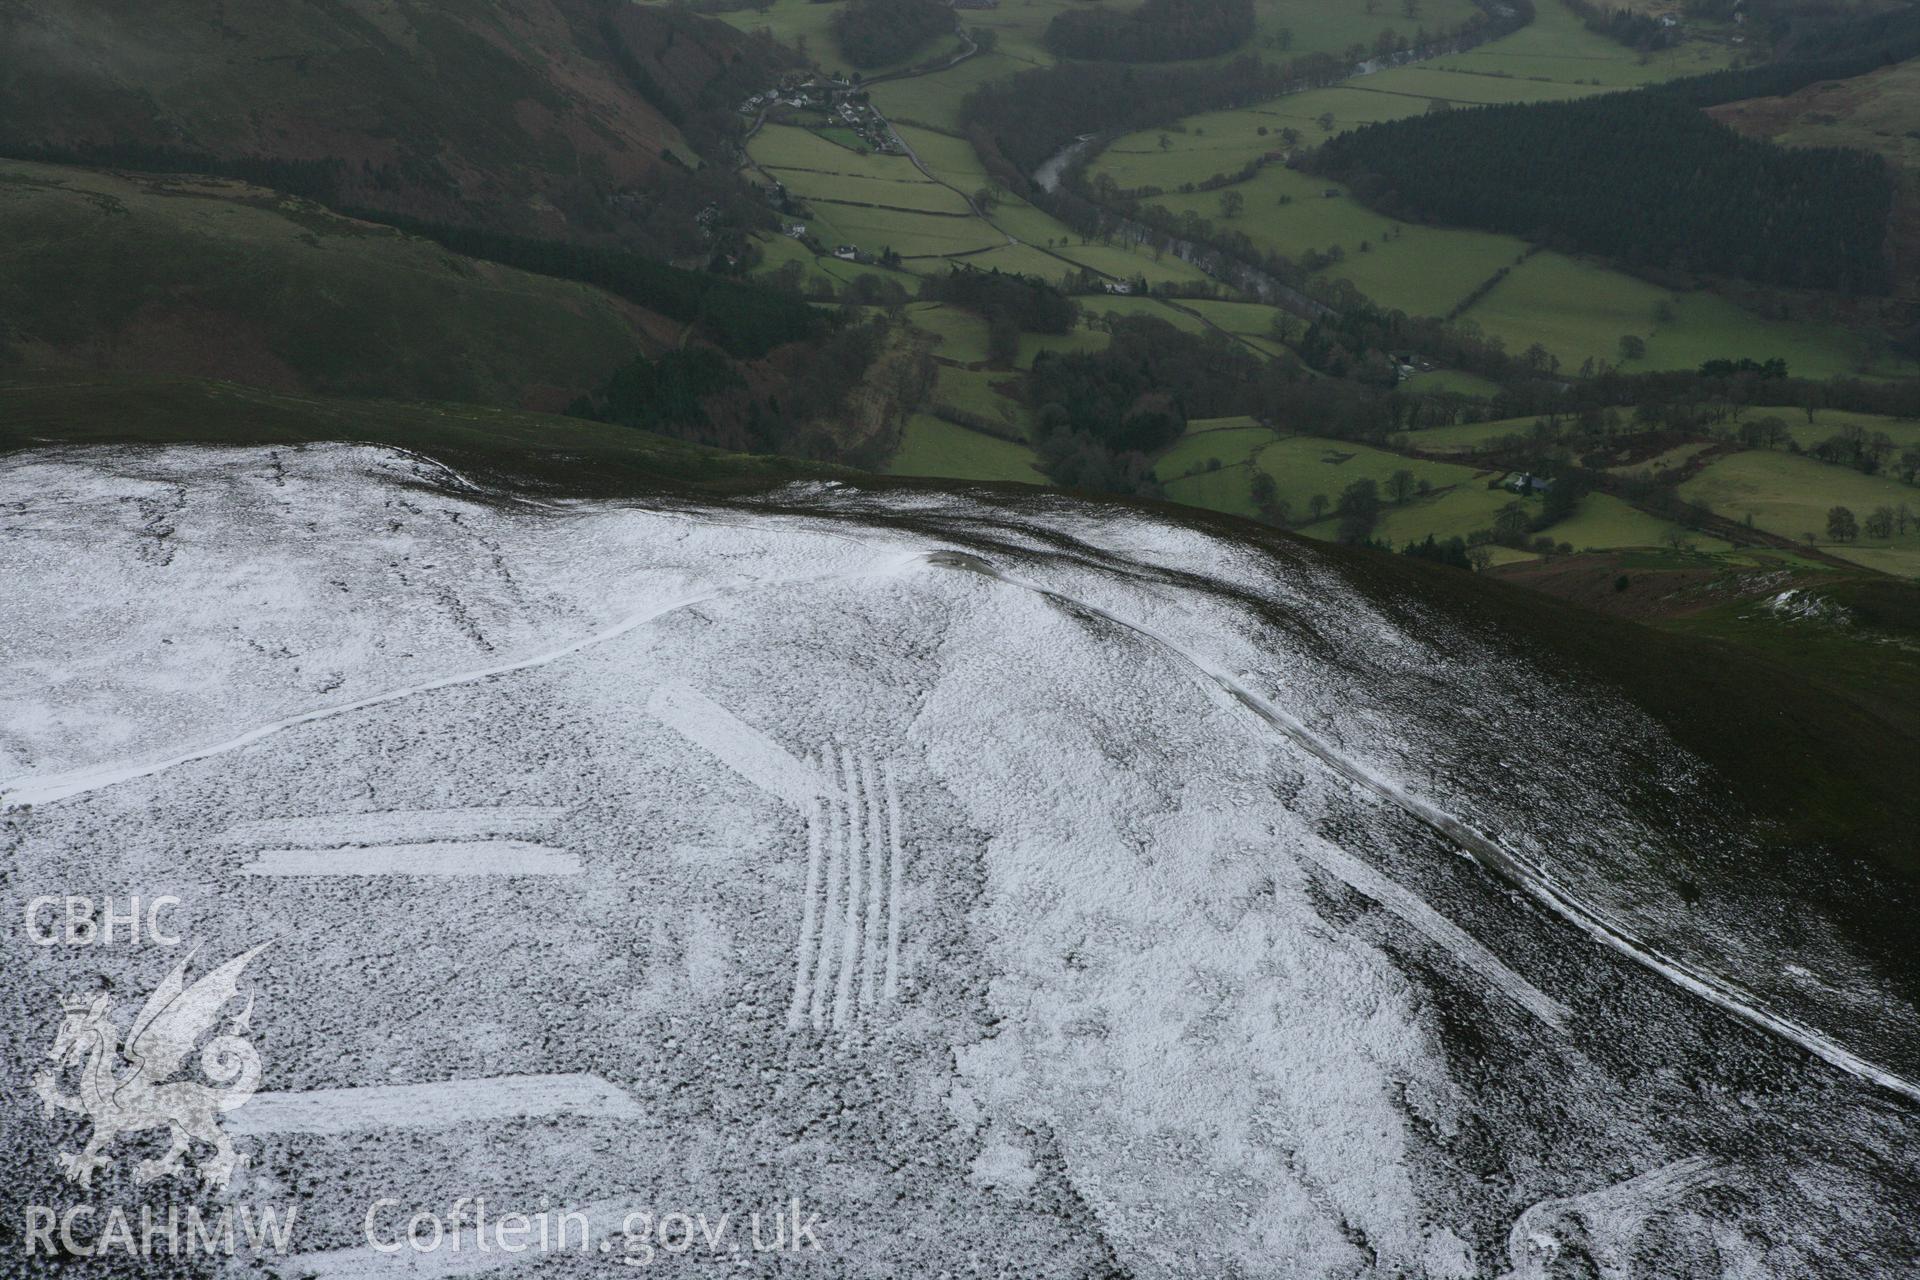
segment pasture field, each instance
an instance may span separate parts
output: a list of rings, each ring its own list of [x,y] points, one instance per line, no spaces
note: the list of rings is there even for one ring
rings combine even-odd
[[[1015,68],[1050,64],[1055,60],[1044,46],[1043,38],[1047,25],[1056,14],[1080,6],[1081,0],[1003,0],[993,9],[961,11],[960,20],[963,26],[989,29],[995,32],[996,47],[995,56],[1015,64]]]
[[[1232,335],[1243,345],[1263,359],[1275,359],[1286,353],[1286,346],[1269,336],[1274,317],[1281,314],[1280,309],[1260,303],[1193,298],[1179,299],[1172,304],[1183,310],[1198,314],[1214,326]]]
[[[1706,360],[1723,357],[1784,358],[1795,376],[1822,378],[1853,373],[1870,357],[1861,341],[1834,325],[1767,320],[1746,311],[1724,297],[1706,291],[1672,296],[1673,322],[1651,324],[1646,332],[1647,354],[1644,360],[1624,362],[1626,370],[1696,367]],[[1888,366],[1871,372],[1898,372]]]
[[[1253,335],[1242,334],[1237,336],[1241,343],[1257,354],[1269,359],[1278,359],[1287,353],[1287,348],[1282,344],[1269,338],[1258,337]],[[1314,372],[1315,377],[1324,376]]]
[[[1235,219],[1222,218],[1219,191],[1169,194],[1149,202],[1179,213],[1190,209],[1205,218],[1246,235],[1257,244],[1288,255],[1339,244],[1346,253],[1354,253],[1362,239],[1379,246],[1399,224],[1364,207],[1348,195],[1345,185],[1269,163],[1252,178],[1223,189],[1240,192],[1244,202],[1243,212]]]
[[[939,302],[915,302],[906,309],[910,324],[937,336],[934,355],[944,361],[953,361],[963,365],[984,362],[988,357],[988,324],[984,318],[974,313]]]
[[[1506,436],[1527,434],[1536,420],[1533,416],[1422,429],[1404,434],[1395,438],[1405,442],[1405,447],[1427,452],[1454,453],[1469,453],[1482,446]]]
[[[849,243],[876,254],[892,249],[908,260],[942,258],[973,253],[1005,244],[1005,236],[972,215],[951,216],[839,205],[811,205],[817,235],[828,243]],[[911,263],[909,269],[942,268],[943,263]]]
[[[828,124],[814,130],[817,136],[856,153],[866,154],[869,150],[863,138],[852,129],[838,124]]]
[[[1711,292],[1678,293],[1587,261],[1544,250],[1530,257],[1463,314],[1517,353],[1538,340],[1571,372],[1587,358],[1619,364],[1626,371],[1691,368],[1720,357],[1784,358],[1796,376],[1826,377],[1853,371],[1865,355],[1859,341],[1832,326],[1766,320]],[[1622,360],[1620,337],[1639,336],[1646,344],[1645,356]],[[1671,318],[1661,320],[1663,305]]]
[[[1164,483],[1164,489],[1170,499],[1188,505],[1224,513],[1254,518],[1258,516],[1251,499],[1252,466],[1244,462],[1224,466],[1218,470],[1201,470]]]
[[[1247,463],[1256,452],[1280,438],[1270,429],[1253,425],[1250,419],[1241,418],[1189,422],[1188,431],[1155,461],[1154,476],[1163,483],[1208,470],[1212,461],[1218,460],[1222,468],[1237,467],[1245,472]],[[1243,477],[1241,484],[1251,483],[1249,471]]]
[[[1065,334],[1044,334],[1022,333],[1017,360],[1018,368],[1030,369],[1035,358],[1042,350],[1062,353],[1077,352],[1098,352],[1106,349],[1109,339],[1105,332],[1091,328],[1082,323]]]
[[[1586,83],[1447,69],[1442,60],[1393,68],[1350,82],[1350,87],[1360,91],[1412,98],[1421,110],[1437,98],[1457,107],[1568,100],[1608,91],[1604,88]]]
[[[1396,232],[1391,239],[1372,242],[1372,248],[1361,252],[1357,241],[1343,245],[1344,259],[1324,269],[1322,275],[1351,282],[1361,293],[1381,305],[1413,315],[1445,316],[1503,267],[1513,267],[1527,246],[1516,238],[1474,231],[1409,225]]]
[[[1363,124],[1402,118],[1425,110],[1425,100],[1336,86],[1283,96],[1253,107],[1205,113],[1184,118],[1174,126],[1131,133],[1113,141],[1089,166],[1091,174],[1108,173],[1120,187],[1157,186],[1171,191],[1184,182],[1199,182],[1219,174],[1229,174],[1268,152],[1284,149],[1280,129],[1294,127],[1306,145]],[[1324,130],[1319,122],[1323,114],[1333,116],[1333,130]],[[1165,148],[1158,143],[1162,134],[1169,140]]]
[[[996,270],[1032,275],[1055,283],[1072,268],[1046,252],[1026,244],[1007,244],[1004,233],[994,231],[990,243],[991,247],[983,251],[966,254],[962,262],[982,270]],[[933,259],[909,265],[923,274],[931,274],[945,271],[950,265]],[[976,220],[975,225],[985,226]]]
[[[959,128],[959,110],[962,100],[978,85],[1028,68],[1033,63],[998,52],[977,55],[937,74],[887,81],[871,86],[871,102],[892,121],[950,131]],[[962,19],[969,25],[986,25],[974,21],[977,15],[969,11]]]
[[[1502,266],[1512,266],[1527,246],[1518,238],[1476,231],[1402,224],[1373,212],[1348,196],[1344,186],[1275,165],[1266,165],[1252,178],[1224,189],[1242,194],[1244,211],[1232,220],[1221,216],[1221,191],[1155,196],[1149,203],[1176,213],[1191,212],[1245,235],[1259,247],[1291,257],[1338,248],[1343,259],[1323,269],[1324,276],[1348,280],[1379,305],[1417,315],[1444,315]]]
[[[1818,409],[1812,422],[1808,421],[1803,411],[1797,408],[1751,408],[1743,416],[1744,420],[1774,415],[1787,422],[1790,437],[1804,449],[1811,449],[1848,426],[1856,426],[1870,436],[1876,433],[1885,433],[1898,450],[1920,448],[1920,422],[1870,414],[1828,409]]]
[[[969,143],[962,138],[922,127],[896,125],[895,132],[938,177],[968,192],[986,183],[987,177],[981,162]]]
[[[971,216],[971,211],[965,199],[949,187],[925,180],[916,173],[913,180],[875,179],[794,169],[775,170],[789,191],[814,206],[827,205],[874,206],[884,208],[954,215]]]
[[[1529,257],[1463,314],[1491,337],[1503,339],[1510,353],[1518,354],[1537,341],[1570,373],[1588,359],[1612,362],[1619,360],[1619,338],[1627,334],[1643,334],[1652,328],[1657,306],[1672,296],[1660,287],[1587,262],[1544,250]],[[1655,367],[1650,357],[1645,367]]]
[[[1408,19],[1398,4],[1380,6],[1379,12],[1369,12],[1363,4],[1334,4],[1321,0],[1258,0],[1255,6],[1256,32],[1248,50],[1258,52],[1269,61],[1283,61],[1303,53],[1316,52],[1340,55],[1355,43],[1370,47],[1383,28],[1411,38],[1418,29],[1439,30],[1455,27],[1470,19],[1477,10],[1466,0],[1421,0],[1416,18]],[[1290,51],[1282,51],[1277,43],[1283,30],[1291,34]]]
[[[1075,264],[1120,279],[1144,278],[1149,284],[1172,283],[1203,283],[1211,278],[1181,259],[1168,255],[1155,256],[1149,252],[1122,244],[1074,243],[1056,243],[1053,252]]]
[[[930,400],[934,405],[943,404],[996,421],[1023,436],[1029,436],[1031,429],[1030,415],[1023,402],[994,390],[994,383],[1007,381],[1011,376],[1005,371],[960,369],[943,365],[937,372],[935,388]]]
[[[1558,2],[1536,4],[1534,21],[1510,35],[1462,53],[1446,55],[1423,65],[1491,77],[1540,78],[1537,82],[1586,84],[1607,88],[1626,88],[1716,70],[1729,64],[1733,50],[1725,45],[1694,41],[1650,55],[1643,65],[1640,54],[1603,36],[1587,31],[1573,12]]]
[[[1609,494],[1594,493],[1586,496],[1576,514],[1543,531],[1556,542],[1569,544],[1576,550],[1663,546],[1673,526]],[[1687,542],[1698,552],[1721,555],[1734,549],[1731,543],[1697,534],[1686,534]]]
[[[1187,298],[1178,300],[1179,306],[1197,313],[1224,331],[1240,337],[1264,338],[1271,330],[1274,317],[1281,313],[1279,308],[1260,303],[1209,299]]]
[[[1888,540],[1859,539],[1849,543],[1834,543],[1826,534],[1827,510],[1834,506],[1848,506],[1861,521],[1878,505],[1920,507],[1920,491],[1887,476],[1867,476],[1851,469],[1777,451],[1745,451],[1713,460],[1700,475],[1680,486],[1680,497],[1705,504],[1718,514],[1739,521],[1751,516],[1756,527],[1794,539],[1813,533],[1814,544],[1837,556],[1902,576],[1920,576],[1920,528]]]
[[[1179,329],[1191,333],[1204,333],[1207,329],[1206,323],[1196,315],[1157,299],[1130,296],[1101,294],[1078,299],[1085,318],[1103,318],[1109,315],[1130,316],[1148,316],[1165,321]]]
[[[806,270],[805,280],[823,279],[836,292],[861,275],[875,275],[899,283],[911,293],[918,288],[919,278],[906,272],[835,258],[829,255],[814,255],[804,244],[783,235],[762,236],[756,241],[764,258],[755,269],[755,274],[768,274],[790,261],[799,261]],[[822,234],[831,239],[830,228],[816,227]]]
[[[1046,247],[1072,240],[1075,234],[1066,226],[1037,208],[996,188],[997,202],[988,211],[989,218],[1007,233],[1033,247]],[[1071,264],[1061,263],[1058,270],[1072,270]]]
[[[1462,371],[1441,369],[1416,374],[1403,384],[1408,390],[1439,392],[1486,398],[1495,395],[1499,389],[1499,385],[1481,376]]]
[[[904,428],[901,445],[887,465],[887,474],[968,480],[1015,481],[1032,484],[1047,484],[1047,478],[1036,468],[1034,452],[1026,446],[962,428],[923,413],[913,415]]]
[[[1384,489],[1390,474],[1402,469],[1410,470],[1417,479],[1425,479],[1433,489],[1484,483],[1480,472],[1456,464],[1412,459],[1357,443],[1309,436],[1286,437],[1260,449],[1253,459],[1254,466],[1274,477],[1279,497],[1289,503],[1297,519],[1303,517],[1314,494],[1322,494],[1334,502],[1344,488],[1358,479],[1371,478]]]
[[[905,182],[927,182],[905,155],[862,153],[829,140],[810,130],[791,125],[768,123],[748,142],[748,152],[757,163],[771,170],[805,170],[824,174]]]
[[[1473,483],[1463,483],[1425,499],[1414,499],[1404,504],[1386,506],[1374,536],[1400,549],[1410,542],[1419,542],[1431,535],[1441,542],[1456,536],[1464,539],[1478,531],[1491,529],[1496,513],[1510,502],[1519,501],[1537,510],[1538,499],[1520,499],[1504,489],[1488,489],[1483,480]]]

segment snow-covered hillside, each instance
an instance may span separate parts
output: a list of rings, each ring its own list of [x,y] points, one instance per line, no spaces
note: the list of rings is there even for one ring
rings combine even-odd
[[[426,1272],[607,1273],[629,1213],[746,1214],[799,1199],[818,1216],[819,1255],[734,1253],[743,1271],[844,1275],[1856,1277],[1909,1275],[1920,1243],[1920,1116],[1913,1014],[1819,920],[1783,920],[1781,887],[1754,871],[1711,777],[1636,709],[1417,599],[1377,600],[1308,548],[1259,550],[1173,523],[1074,503],[807,485],[739,505],[543,503],[486,493],[415,456],[337,445],[302,449],[97,451],[17,455],[0,467],[0,805],[6,806],[8,919],[40,897],[172,896],[181,947],[72,947],[9,936],[0,1110],[6,1184],[22,1205],[294,1203],[300,1226],[281,1274],[418,1275],[422,1255],[367,1247],[368,1208],[385,1237],[465,1196],[525,1214],[584,1209],[595,1247],[550,1255],[436,1250]],[[267,942],[246,973],[261,1089],[225,1122],[250,1163],[222,1191],[132,1178],[163,1130],[121,1136],[87,1192],[63,1181],[55,1156],[87,1140],[87,1116],[42,1110],[35,1085],[71,993],[110,990],[119,1034],[195,943],[194,975]],[[1664,872],[1680,854],[1725,873],[1689,904]]]

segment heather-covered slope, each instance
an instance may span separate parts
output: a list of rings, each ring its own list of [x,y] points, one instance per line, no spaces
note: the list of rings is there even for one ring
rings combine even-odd
[[[326,186],[331,201],[441,218],[463,217],[548,234],[615,225],[609,199],[623,191],[633,200],[693,165],[733,127],[729,110],[738,97],[763,85],[784,55],[717,22],[660,8],[597,0],[527,0],[523,3],[342,0],[289,4],[252,0],[217,5],[181,0],[131,6],[107,0],[0,4],[0,144],[14,151],[42,146],[130,162],[202,155],[228,161],[314,162],[301,180]]]
[[[280,390],[456,400],[557,410],[575,396],[596,389],[633,355],[672,349],[686,327],[588,286],[466,258],[391,228],[342,217],[310,203],[229,180],[139,176],[0,160],[0,357],[15,365],[214,377]]]

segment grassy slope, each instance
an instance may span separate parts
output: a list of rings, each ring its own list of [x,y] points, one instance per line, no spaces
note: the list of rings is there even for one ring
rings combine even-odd
[[[1680,486],[1681,497],[1708,505],[1717,513],[1740,521],[1750,515],[1757,527],[1793,539],[1812,533],[1818,545],[1830,553],[1883,571],[1910,577],[1920,575],[1920,529],[1879,542],[1862,536],[1854,542],[1835,543],[1826,536],[1826,514],[1831,506],[1848,506],[1860,520],[1878,506],[1920,505],[1920,492],[1885,475],[1867,476],[1849,468],[1774,451],[1745,451],[1714,459],[1702,473]]]
[[[466,259],[429,243],[234,182],[117,175],[0,160],[0,309],[15,362],[234,378],[276,388],[556,407],[601,382],[635,353],[676,343],[679,326],[586,286]]]
[[[460,258],[432,244],[237,183],[129,176],[0,160],[0,311],[16,362],[227,377],[282,389],[555,406],[595,386],[639,350],[660,350],[677,338],[678,326],[585,286]]]
[[[604,194],[670,176],[666,153],[693,165],[700,159],[678,127],[710,92],[731,93],[730,76],[765,58],[722,23],[643,9],[613,14],[620,51],[606,41],[598,6],[583,0],[545,0],[451,5],[409,0],[330,0],[326,3],[206,5],[202,0],[156,0],[132,8],[115,0],[65,0],[59,5],[0,5],[0,118],[6,143],[168,145],[223,157],[336,158],[346,162],[343,202],[433,216],[470,211],[529,230],[562,233],[569,227],[552,209],[604,207]]]
[[[926,414],[915,414],[905,426],[901,446],[886,468],[891,475],[974,480],[1011,481],[1040,485],[1049,481],[1036,467],[1034,451],[1024,445],[975,432]]]

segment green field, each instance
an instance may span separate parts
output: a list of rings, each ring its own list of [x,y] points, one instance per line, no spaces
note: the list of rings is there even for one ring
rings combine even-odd
[[[768,123],[748,142],[748,152],[756,162],[771,170],[801,170],[821,174],[905,182],[926,183],[926,179],[905,155],[861,153],[820,136],[817,132],[796,126]]]
[[[1324,112],[1334,117],[1334,133],[1364,124],[1396,119],[1425,110],[1425,101],[1337,86],[1288,95],[1251,108],[1206,113],[1185,118],[1176,125],[1128,134],[1116,140],[1090,165],[1090,175],[1107,173],[1122,187],[1156,186],[1166,190],[1238,170],[1246,163],[1283,146],[1279,131],[1286,126],[1296,129],[1308,144],[1327,136],[1317,121]],[[1158,144],[1162,134],[1169,140],[1165,148]]]
[[[1031,448],[965,429],[925,414],[915,414],[904,428],[901,446],[887,466],[888,474],[969,480],[1016,481],[1034,484],[1047,484],[1047,479],[1037,468]]]
[[[1415,374],[1405,382],[1406,389],[1413,391],[1439,392],[1485,398],[1495,395],[1499,389],[1498,384],[1478,375],[1456,370],[1434,370]]]
[[[1285,438],[1261,450],[1254,459],[1256,466],[1274,477],[1280,497],[1290,502],[1296,513],[1305,513],[1312,495],[1319,493],[1335,501],[1344,487],[1362,478],[1371,478],[1384,488],[1389,475],[1404,468],[1436,489],[1476,482],[1477,471],[1454,464],[1410,459],[1389,452],[1354,443],[1307,436]]]
[[[1108,344],[1108,335],[1103,331],[1088,327],[1084,321],[1065,334],[1042,334],[1022,333],[1017,363],[1021,369],[1030,368],[1034,359],[1041,351],[1068,352],[1097,352],[1105,349]]]
[[[1405,434],[1395,439],[1405,441],[1406,447],[1426,452],[1467,453],[1506,437],[1528,435],[1537,419],[1532,416],[1423,429]]]
[[[861,276],[873,275],[899,283],[911,295],[918,289],[921,278],[904,270],[893,270],[873,264],[838,259],[829,255],[816,255],[803,244],[783,235],[762,236],[756,240],[764,257],[756,270],[759,275],[772,272],[788,261],[798,261],[805,270],[803,280],[810,286],[821,286],[837,294],[841,288]],[[828,228],[814,228],[824,233]]]
[[[971,145],[962,138],[919,127],[900,125],[895,128],[897,134],[935,175],[963,190],[971,191],[988,182],[985,170]]]
[[[1154,476],[1163,483],[1194,473],[1208,471],[1216,461],[1223,467],[1236,466],[1243,470],[1243,483],[1251,483],[1245,467],[1257,451],[1279,439],[1274,430],[1253,425],[1249,418],[1191,421],[1186,433],[1155,460]]]
[[[789,125],[765,125],[748,145],[753,159],[809,205],[806,225],[816,238],[828,246],[851,244],[876,255],[891,249],[906,258],[923,260],[969,254],[1005,244],[1005,236],[970,212],[964,197],[945,185],[929,180],[905,155],[861,154],[827,140],[810,131]]]
[[[1514,494],[1502,489],[1490,489],[1482,482],[1461,484],[1427,499],[1417,499],[1402,505],[1389,506],[1374,535],[1399,549],[1410,542],[1420,542],[1430,535],[1442,542],[1456,536],[1464,539],[1476,532],[1491,529],[1496,513],[1509,503],[1517,500]],[[1537,507],[1538,499],[1528,499],[1527,506]],[[1329,521],[1328,537],[1332,527]]]
[[[890,249],[910,260],[954,257],[974,253],[1005,244],[1005,237],[974,216],[944,216],[838,205],[814,205],[810,225],[825,243],[849,243],[879,255]]]
[[[1713,357],[1785,358],[1796,376],[1825,377],[1852,372],[1864,353],[1858,341],[1830,326],[1762,320],[1712,292],[1676,294],[1652,283],[1582,260],[1545,250],[1530,257],[1463,314],[1490,336],[1501,338],[1515,355],[1537,341],[1558,358],[1564,371],[1573,372],[1587,359],[1616,363],[1628,371],[1692,368]],[[1619,340],[1626,335],[1640,336],[1646,343],[1645,358],[1622,361]],[[1662,306],[1669,308],[1672,319],[1658,319]]]
[[[1191,298],[1178,300],[1176,305],[1199,314],[1224,331],[1243,337],[1263,337],[1271,331],[1274,317],[1283,313],[1276,307],[1259,303],[1208,299]]]
[[[1920,421],[1906,420],[1870,414],[1828,409],[1819,409],[1811,423],[1799,408],[1753,408],[1741,416],[1748,422],[1758,417],[1775,416],[1786,422],[1790,437],[1804,449],[1811,449],[1850,426],[1857,427],[1870,437],[1877,433],[1884,433],[1899,450],[1920,447]]]
[[[939,369],[930,403],[934,405],[947,405],[1001,424],[1006,429],[1026,437],[1030,432],[1030,414],[1023,402],[996,389],[996,384],[1004,386],[1011,380],[1008,371],[981,370],[975,371],[944,366]]]
[[[1340,55],[1354,43],[1370,46],[1382,30],[1390,30],[1411,39],[1418,30],[1443,30],[1460,26],[1477,12],[1467,0],[1422,0],[1416,19],[1407,19],[1398,5],[1383,5],[1374,13],[1361,4],[1334,4],[1321,0],[1259,0],[1255,7],[1256,34],[1252,44],[1266,59],[1279,61],[1311,51]],[[1291,33],[1291,53],[1265,43],[1271,37],[1277,37],[1283,29]]]
[[[1026,69],[1033,64],[1000,52],[973,57],[939,74],[889,81],[871,87],[871,102],[892,121],[952,131],[959,128],[959,108],[964,97],[980,84]],[[962,19],[969,25],[988,25],[978,19],[993,17],[992,12],[968,13]]]
[[[911,180],[879,179],[815,172],[799,169],[780,169],[775,171],[789,191],[814,206],[865,205],[932,213],[968,215],[970,210],[965,198],[958,192],[940,184],[926,181],[917,174]]]
[[[1006,244],[1004,235],[994,231],[990,248],[966,255],[964,263],[981,270],[993,270],[1031,275],[1056,283],[1073,268],[1050,254],[1026,244]],[[944,271],[947,266],[937,260],[910,264],[924,273]]]
[[[1206,282],[1211,278],[1179,258],[1165,255],[1159,256],[1117,244],[1082,244],[1076,243],[1056,244],[1052,252],[1073,263],[1118,279],[1144,278],[1150,285],[1166,283],[1186,284]]]
[[[1706,360],[1723,357],[1784,358],[1795,376],[1822,378],[1857,373],[1869,355],[1862,343],[1836,326],[1813,323],[1764,320],[1713,293],[1699,292],[1675,296],[1671,302],[1675,319],[1670,323],[1651,323],[1646,330],[1647,356],[1643,361],[1624,361],[1626,370],[1696,367]],[[1871,368],[1872,373],[1896,373],[1896,368],[1887,365]]]
[[[1569,544],[1576,550],[1663,546],[1674,527],[1668,523],[1639,510],[1612,495],[1595,493],[1584,497],[1579,512],[1545,531],[1545,535],[1560,543]],[[1733,551],[1732,545],[1721,540],[1687,533],[1686,542],[1696,550],[1705,553],[1723,553]]]
[[[1596,87],[1624,88],[1711,71],[1727,65],[1733,51],[1726,45],[1694,41],[1645,57],[1614,41],[1586,30],[1576,15],[1560,3],[1536,4],[1534,21],[1511,35],[1462,53],[1446,55],[1426,65],[1491,78],[1509,77],[1558,84],[1585,82]]]
[[[1889,540],[1836,543],[1827,537],[1826,513],[1832,506],[1848,506],[1861,521],[1878,505],[1920,507],[1920,490],[1889,477],[1864,475],[1854,470],[1776,451],[1745,451],[1716,459],[1698,476],[1679,487],[1682,498],[1706,504],[1717,514],[1739,521],[1751,517],[1757,528],[1798,540],[1811,533],[1815,544],[1833,555],[1901,576],[1920,576],[1920,528]]]
[[[937,336],[934,355],[941,360],[967,364],[983,363],[988,357],[988,325],[984,318],[974,313],[939,302],[918,302],[908,306],[907,315],[911,324]]]
[[[1110,315],[1123,317],[1146,316],[1162,320],[1185,332],[1201,333],[1206,331],[1208,325],[1200,317],[1182,308],[1184,301],[1178,305],[1157,299],[1122,295],[1099,295],[1079,299],[1086,317],[1104,318]]]
[[[1485,483],[1474,470],[1452,464],[1415,460],[1364,445],[1309,436],[1285,437],[1263,445],[1236,430],[1229,442],[1257,444],[1251,459],[1232,457],[1222,449],[1220,470],[1200,470],[1166,482],[1168,496],[1191,505],[1242,515],[1255,515],[1250,486],[1256,469],[1274,477],[1278,498],[1288,504],[1293,521],[1306,520],[1314,494],[1325,495],[1331,504],[1348,484],[1366,477],[1383,486],[1391,474],[1404,468],[1436,489]],[[1177,458],[1173,468],[1163,458],[1157,469],[1164,476],[1193,460],[1203,467],[1215,451],[1191,442],[1205,437],[1186,436],[1168,451]]]
[[[1546,348],[1570,374],[1588,359],[1613,362],[1619,359],[1619,339],[1623,334],[1642,333],[1653,326],[1656,306],[1671,299],[1670,292],[1638,279],[1548,250],[1530,256],[1463,314],[1489,336],[1501,339],[1511,354],[1518,354],[1537,342]]]

